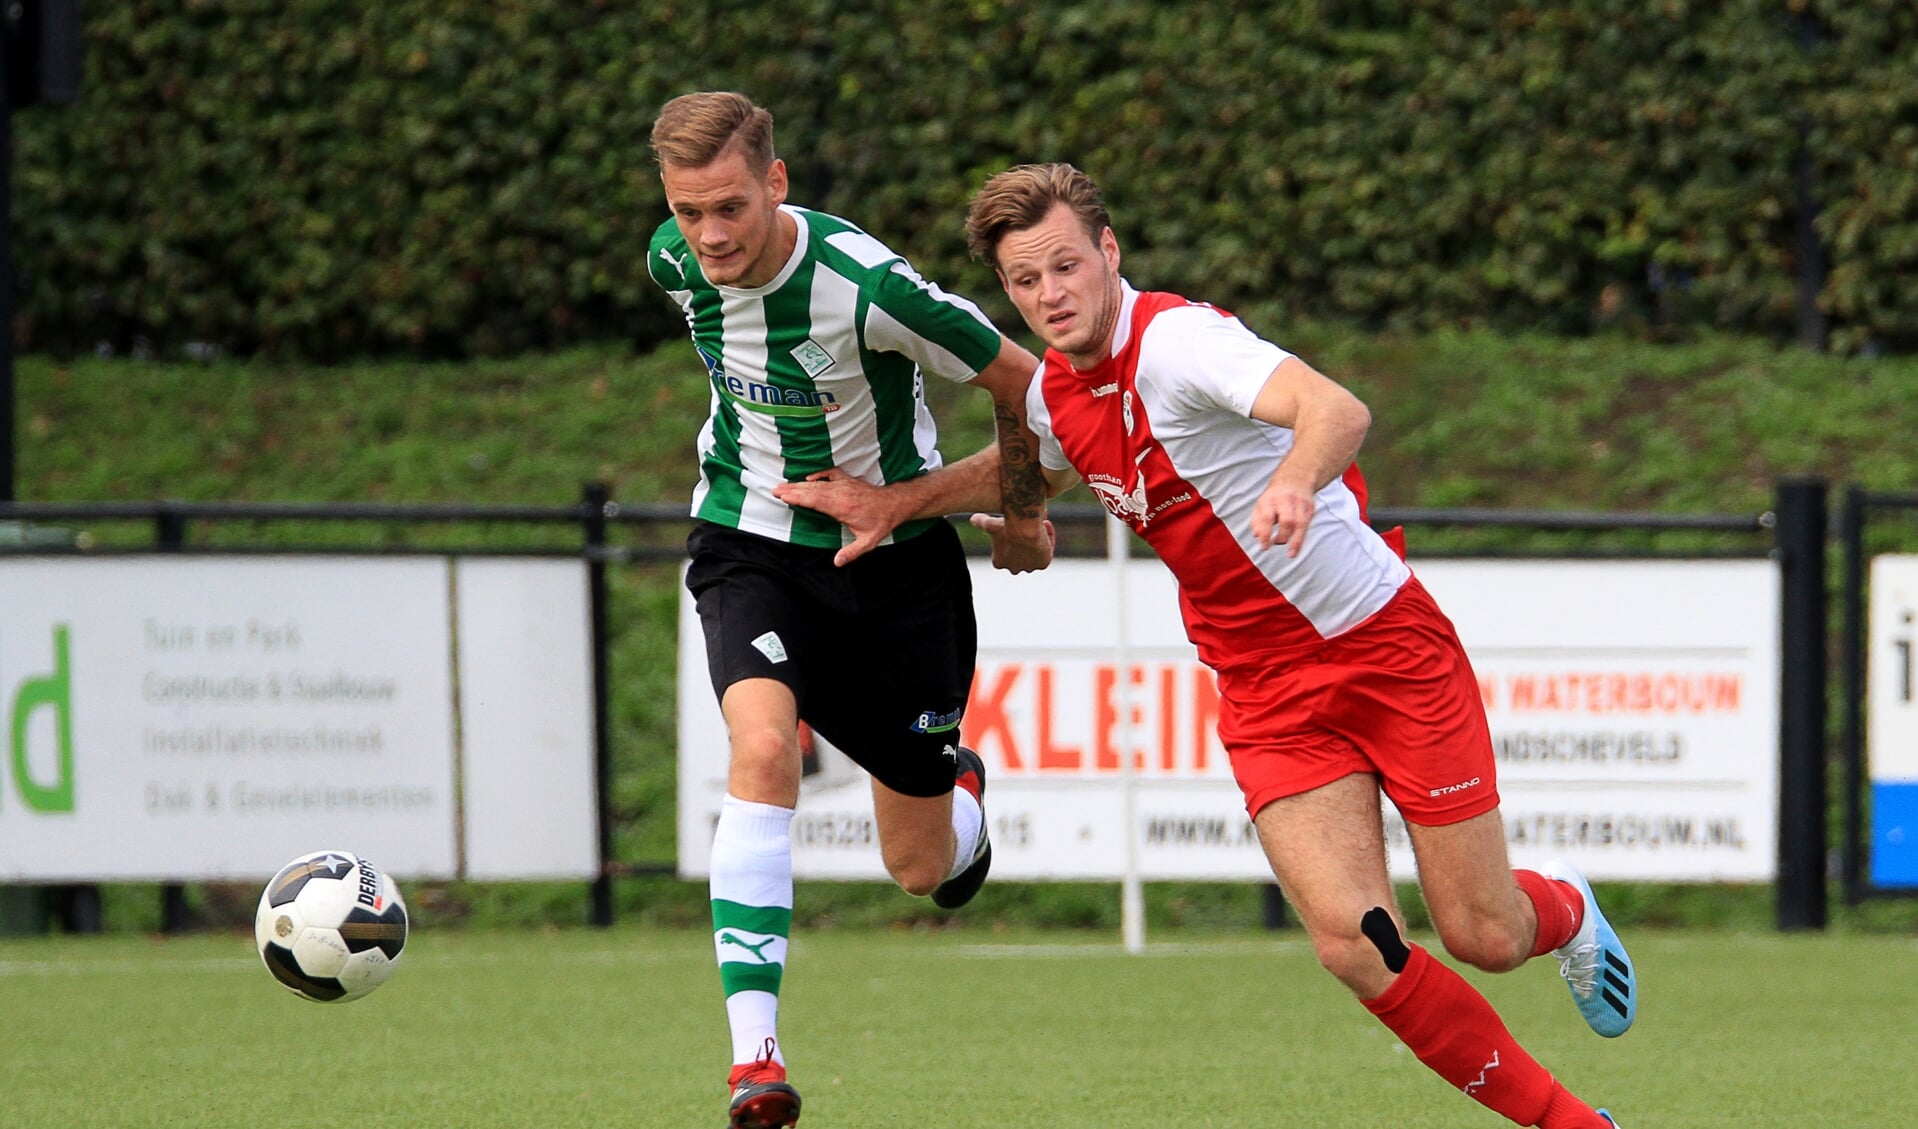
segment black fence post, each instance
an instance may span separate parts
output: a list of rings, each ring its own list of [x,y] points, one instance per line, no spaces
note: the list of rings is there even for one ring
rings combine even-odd
[[[0,217],[0,326],[5,328],[0,335],[0,502],[16,501],[16,401],[13,326],[14,277],[11,230],[12,173],[13,154],[11,100],[6,87],[13,77],[8,72],[4,43],[0,41],[0,204],[9,210]]]
[[[1841,675],[1842,749],[1845,763],[1843,804],[1844,822],[1841,874],[1846,905],[1857,905],[1864,899],[1862,797],[1865,786],[1863,740],[1864,653],[1865,513],[1865,492],[1855,484],[1845,489],[1840,512],[1839,538],[1842,545]]]
[[[1777,879],[1775,889],[1775,925],[1781,932],[1823,928],[1827,925],[1827,765],[1825,736],[1827,669],[1827,483],[1818,477],[1787,477],[1778,481],[1775,511],[1775,554],[1780,566],[1781,596],[1780,746]]]
[[[179,883],[166,883],[161,886],[160,929],[163,934],[173,934],[188,931],[197,924],[185,896],[185,886]],[[155,546],[158,552],[179,553],[186,543],[187,521],[179,511],[170,506],[162,505],[155,516]]]
[[[583,525],[588,558],[593,688],[597,838],[599,873],[592,885],[590,923],[603,928],[613,924],[611,780],[609,714],[606,570],[607,520],[613,507],[608,486],[602,482],[589,482],[582,489]]]
[[[1263,887],[1262,910],[1263,927],[1268,930],[1280,930],[1287,926],[1286,902],[1281,888],[1275,884]]]

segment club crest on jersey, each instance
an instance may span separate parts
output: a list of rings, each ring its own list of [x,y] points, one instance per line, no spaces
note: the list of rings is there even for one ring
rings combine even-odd
[[[809,338],[791,351],[791,356],[808,376],[815,378],[835,364],[835,358],[822,346]]]

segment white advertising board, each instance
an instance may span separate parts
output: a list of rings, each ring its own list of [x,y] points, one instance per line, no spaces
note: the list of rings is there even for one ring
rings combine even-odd
[[[475,856],[524,850],[548,870],[542,836],[592,825],[592,805],[573,796],[516,798],[526,809],[525,844],[492,841],[502,801],[478,778],[514,770],[490,737],[538,731],[516,720],[545,707],[555,688],[591,675],[583,629],[565,636],[577,655],[495,654],[485,644],[487,633],[538,617],[496,593],[491,605],[466,612],[467,705],[463,716],[455,711],[453,563],[444,558],[232,557],[0,559],[0,755],[0,881],[185,880],[263,877],[293,856],[325,847],[359,851],[401,877],[455,876],[477,826],[489,836]],[[518,772],[550,759],[591,783],[591,735],[579,749],[554,735],[551,746],[517,749]],[[459,733],[469,734],[468,807],[460,810]],[[480,594],[500,564],[457,565]],[[584,874],[596,873],[596,852],[587,853]]]
[[[1768,561],[1522,561],[1425,561],[1416,570],[1456,624],[1475,665],[1495,742],[1503,813],[1515,865],[1535,865],[1557,854],[1575,859],[1596,879],[1767,880],[1775,870],[1778,645],[1776,569]],[[1112,564],[1061,560],[1043,573],[1016,577],[973,563],[981,652],[962,737],[987,760],[996,878],[1116,879],[1124,872],[1123,788],[1134,788],[1139,872],[1147,879],[1270,879],[1216,732],[1217,684],[1185,639],[1171,576],[1155,558],[1128,565],[1125,679],[1114,662],[1118,587]],[[725,774],[725,732],[711,695],[697,617],[682,599],[680,696],[680,868],[703,876]],[[794,830],[796,873],[803,877],[882,878],[864,775],[829,754],[806,784]],[[1391,818],[1393,870],[1402,879],[1415,873],[1403,829]],[[1125,783],[1120,749],[1131,745],[1135,782]]]
[[[463,876],[471,879],[590,878],[598,874],[594,712],[589,590],[585,566],[576,559],[465,558],[455,564],[463,862]]]
[[[1873,557],[1870,567],[1866,662],[1866,754],[1871,790],[1870,860],[1872,881],[1881,887],[1918,887],[1918,691],[1918,669],[1918,555],[1886,554]]]

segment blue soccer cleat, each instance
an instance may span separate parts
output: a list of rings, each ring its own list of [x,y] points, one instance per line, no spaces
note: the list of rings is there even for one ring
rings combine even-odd
[[[1601,912],[1588,882],[1576,866],[1556,858],[1540,869],[1546,877],[1565,882],[1580,892],[1584,906],[1582,923],[1576,934],[1554,953],[1580,1012],[1590,1027],[1601,1036],[1616,1037],[1626,1032],[1635,1021],[1637,998],[1635,969],[1616,933]]]
[[[1617,1126],[1616,1119],[1610,1114],[1608,1110],[1602,1109],[1595,1111],[1608,1122],[1614,1126]]]

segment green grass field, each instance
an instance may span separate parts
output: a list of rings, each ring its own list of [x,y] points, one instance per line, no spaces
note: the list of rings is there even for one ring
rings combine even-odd
[[[46,938],[0,942],[0,1123],[12,1129],[173,1126],[715,1127],[722,1123],[727,1045],[709,934],[622,926],[609,931],[416,932],[392,981],[366,1000],[330,1006],[302,1002],[270,980],[245,936]],[[1155,942],[1144,955],[1126,956],[1112,935],[834,930],[795,938],[781,1028],[810,1129],[833,1127],[1376,1127],[1448,1129],[1508,1124],[1445,1087],[1317,967],[1300,934],[1254,932]],[[1574,1090],[1616,1110],[1628,1129],[1753,1125],[1893,1126],[1918,1118],[1918,1080],[1910,1069],[1909,1038],[1918,1009],[1918,945],[1906,938],[1846,935],[1811,937],[1641,930],[1628,937],[1643,971],[1639,1026],[1615,1042],[1588,1033],[1548,960],[1503,977],[1474,976],[1520,1038]]]

